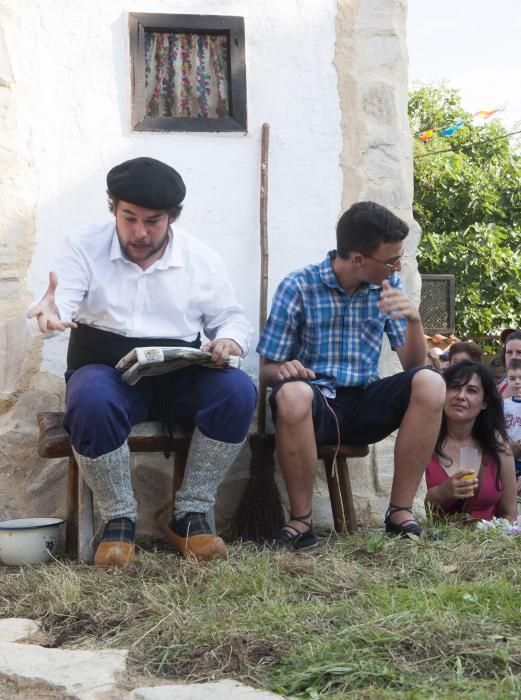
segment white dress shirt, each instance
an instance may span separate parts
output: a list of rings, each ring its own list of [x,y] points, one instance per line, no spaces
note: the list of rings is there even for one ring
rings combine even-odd
[[[62,320],[79,322],[129,337],[172,338],[193,341],[201,330],[208,339],[230,338],[239,344],[246,356],[252,335],[252,327],[244,315],[243,307],[239,305],[221,257],[210,248],[174,225],[169,234],[169,242],[161,258],[144,270],[126,258],[119,243],[114,222],[96,227],[79,236],[68,239],[56,268],[58,283],[56,291],[56,303]]]

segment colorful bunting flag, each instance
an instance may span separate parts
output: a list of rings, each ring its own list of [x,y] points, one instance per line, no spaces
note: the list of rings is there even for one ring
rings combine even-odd
[[[427,142],[432,139],[432,138],[434,134],[435,130],[432,129],[421,133],[419,136],[420,141],[425,142]]]
[[[438,131],[442,137],[447,137],[452,135],[464,126],[465,122],[461,120],[438,130],[434,128],[425,131],[419,134],[419,140],[425,143],[431,140],[436,132]],[[503,107],[490,110],[481,110],[473,114],[473,117],[484,120],[488,119],[497,113],[503,110]]]
[[[492,110],[483,110],[476,112],[473,116],[478,118],[487,119],[488,119],[498,112],[502,111],[500,107]]]
[[[458,131],[460,129],[461,129],[465,122],[461,120],[446,128],[442,129],[440,133],[443,137],[452,135]]]

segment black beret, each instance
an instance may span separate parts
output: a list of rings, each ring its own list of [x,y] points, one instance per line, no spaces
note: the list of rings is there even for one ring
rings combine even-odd
[[[107,186],[110,193],[118,199],[143,207],[153,209],[169,209],[174,208],[182,202],[186,193],[186,187],[181,177],[177,171],[165,163],[149,157],[138,157],[124,162],[112,168],[107,175]]]

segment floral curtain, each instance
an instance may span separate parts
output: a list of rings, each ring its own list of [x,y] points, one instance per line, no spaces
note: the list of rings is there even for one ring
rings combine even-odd
[[[145,32],[145,65],[146,111],[147,116],[217,118],[229,116],[227,69],[227,38],[223,35],[153,32]]]

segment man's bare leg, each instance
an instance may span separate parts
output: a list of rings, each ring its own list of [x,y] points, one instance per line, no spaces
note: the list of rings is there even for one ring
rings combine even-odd
[[[431,370],[419,370],[412,379],[411,394],[409,405],[400,426],[395,446],[395,467],[390,501],[394,506],[411,507],[419,486],[427,464],[432,454],[439,432],[445,396],[445,383],[441,375]],[[393,523],[398,524],[411,519],[411,514],[406,511],[398,511],[389,517]]]
[[[312,498],[317,462],[317,452],[312,419],[312,411],[313,389],[304,381],[286,382],[278,391],[276,395],[277,412],[276,431],[277,454],[288,493],[291,514],[301,517],[312,511]],[[305,523],[291,519],[288,524],[300,532],[305,532],[308,528]]]

